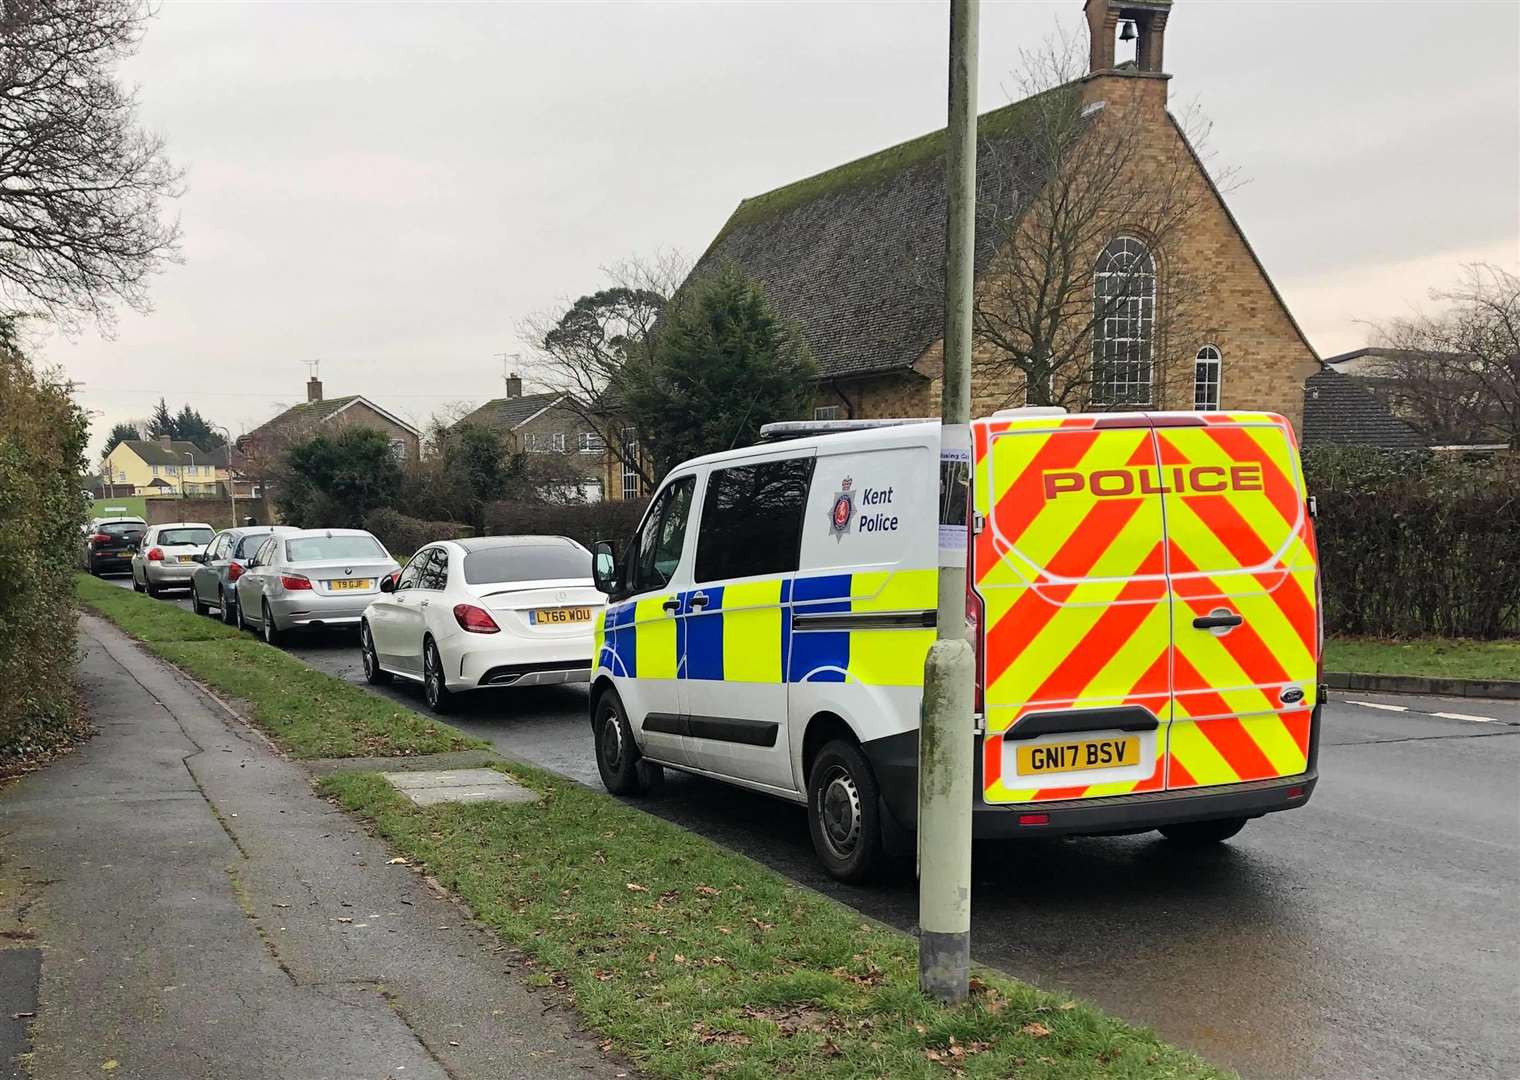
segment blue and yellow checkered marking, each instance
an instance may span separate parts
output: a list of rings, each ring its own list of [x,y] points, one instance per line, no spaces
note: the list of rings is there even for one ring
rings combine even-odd
[[[854,681],[869,685],[917,686],[922,684],[924,658],[935,634],[932,628],[898,629],[818,630],[793,632],[791,615],[932,610],[936,603],[937,575],[933,569],[813,576],[703,587],[612,606],[606,610],[597,649],[600,665],[619,677],[696,679],[754,683]],[[671,596],[678,597],[683,618],[672,618],[662,606]],[[690,598],[700,591],[708,597],[705,608],[693,609]]]

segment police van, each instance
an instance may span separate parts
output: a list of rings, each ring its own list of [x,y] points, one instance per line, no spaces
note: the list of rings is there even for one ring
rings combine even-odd
[[[967,631],[977,654],[974,836],[1136,833],[1152,829],[1179,843],[1214,843],[1234,836],[1250,818],[1303,805],[1314,790],[1320,696],[1319,580],[1311,515],[1292,427],[1267,412],[1065,414],[1058,410],[1011,410],[972,422],[966,505],[960,516],[967,566]],[[595,574],[610,601],[596,634],[591,710],[598,770],[612,793],[638,795],[657,785],[668,766],[805,804],[817,855],[836,879],[863,881],[891,851],[910,851],[917,818],[917,740],[926,654],[933,640],[941,540],[941,443],[939,422],[842,422],[769,426],[767,442],[685,462],[662,481],[634,535],[620,547],[597,545]]]

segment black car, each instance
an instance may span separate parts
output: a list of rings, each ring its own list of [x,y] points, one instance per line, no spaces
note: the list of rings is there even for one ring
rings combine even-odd
[[[82,562],[83,568],[93,575],[111,572],[130,572],[130,559],[146,532],[147,524],[140,518],[108,518],[91,521],[85,536]]]

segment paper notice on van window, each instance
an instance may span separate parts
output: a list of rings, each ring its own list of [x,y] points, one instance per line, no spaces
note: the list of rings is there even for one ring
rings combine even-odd
[[[971,458],[969,425],[943,425],[941,434],[938,543],[940,566],[965,565],[967,556]]]

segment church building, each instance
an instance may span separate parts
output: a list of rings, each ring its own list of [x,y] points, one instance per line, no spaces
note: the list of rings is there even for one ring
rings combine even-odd
[[[1019,229],[1039,229],[1039,193],[1048,183],[1031,135],[1035,105],[1065,94],[1089,139],[1120,130],[1132,133],[1140,152],[1115,154],[1118,203],[1096,214],[1081,236],[1082,310],[1067,321],[1066,366],[1039,371],[1049,395],[1030,392],[1031,368],[1013,363],[979,329],[974,353],[973,412],[1048,400],[1076,409],[1265,409],[1302,423],[1305,378],[1319,370],[1318,359],[1169,107],[1163,48],[1174,5],[1168,0],[1086,0],[1091,55],[1086,74],[1044,93],[981,115],[978,120],[978,214],[975,259],[979,309],[1023,299],[1008,292],[1002,264]],[[938,413],[942,364],[944,235],[945,231],[944,134],[941,130],[741,202],[692,271],[696,277],[730,262],[762,285],[778,313],[799,328],[817,362],[816,418],[928,417]],[[1173,186],[1196,194],[1160,238],[1149,222],[1124,220],[1133,185]],[[1116,46],[1135,41],[1135,60],[1115,63]],[[1166,317],[1187,307],[1186,321]],[[1012,245],[1033,246],[1027,234]]]

